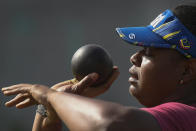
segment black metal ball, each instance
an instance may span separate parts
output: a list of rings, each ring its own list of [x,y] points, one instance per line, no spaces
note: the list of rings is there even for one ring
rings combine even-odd
[[[73,74],[78,81],[79,79],[79,81],[87,75],[93,72],[95,72],[99,74],[99,78],[96,84],[99,84],[105,81],[111,73],[113,69],[113,63],[110,54],[104,48],[99,45],[93,44],[89,44],[84,46],[83,46],[78,49],[73,56],[71,61],[71,65]]]

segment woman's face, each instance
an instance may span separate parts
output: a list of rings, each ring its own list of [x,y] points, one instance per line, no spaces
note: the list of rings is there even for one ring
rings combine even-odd
[[[175,92],[175,91],[178,87],[182,74],[181,75],[182,69],[180,65],[182,60],[182,58],[181,54],[174,50],[170,49],[157,48],[147,47],[142,50],[137,52],[131,56],[130,61],[133,65],[129,70],[130,74],[131,72],[131,78],[130,76],[129,81],[131,84],[129,90],[131,94],[137,98],[140,102],[142,104],[149,107],[154,106],[159,104],[166,98]]]

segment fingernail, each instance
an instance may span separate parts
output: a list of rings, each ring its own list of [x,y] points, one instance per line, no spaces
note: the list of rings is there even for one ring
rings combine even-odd
[[[1,90],[4,90],[8,88],[9,87],[5,87],[1,88]]]
[[[8,103],[7,101],[6,103],[3,104],[7,107]]]

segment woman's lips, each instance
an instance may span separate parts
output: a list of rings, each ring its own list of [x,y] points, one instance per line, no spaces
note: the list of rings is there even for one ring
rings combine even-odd
[[[138,80],[133,77],[130,77],[128,81],[129,81],[130,85],[129,89],[131,93],[135,91],[133,90],[136,90],[138,87]]]
[[[138,81],[139,80],[131,76],[128,81],[132,84],[136,84]]]
[[[135,69],[134,70],[134,66],[132,66],[129,70],[129,71],[131,75],[131,76],[128,81],[131,85],[130,88],[131,90],[135,90],[133,89],[137,88],[138,84],[138,75]]]
[[[133,68],[130,68],[129,71],[130,72],[131,76],[129,79],[132,81],[134,80],[135,81],[135,80],[138,80],[138,75],[137,72]],[[131,79],[130,78],[131,78]]]

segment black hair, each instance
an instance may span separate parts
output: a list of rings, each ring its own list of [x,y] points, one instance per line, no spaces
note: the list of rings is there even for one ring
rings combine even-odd
[[[192,34],[196,36],[196,4],[195,2],[193,3],[185,3],[180,5],[173,9],[173,11],[174,15],[178,18],[187,29],[189,29],[189,30]]]

